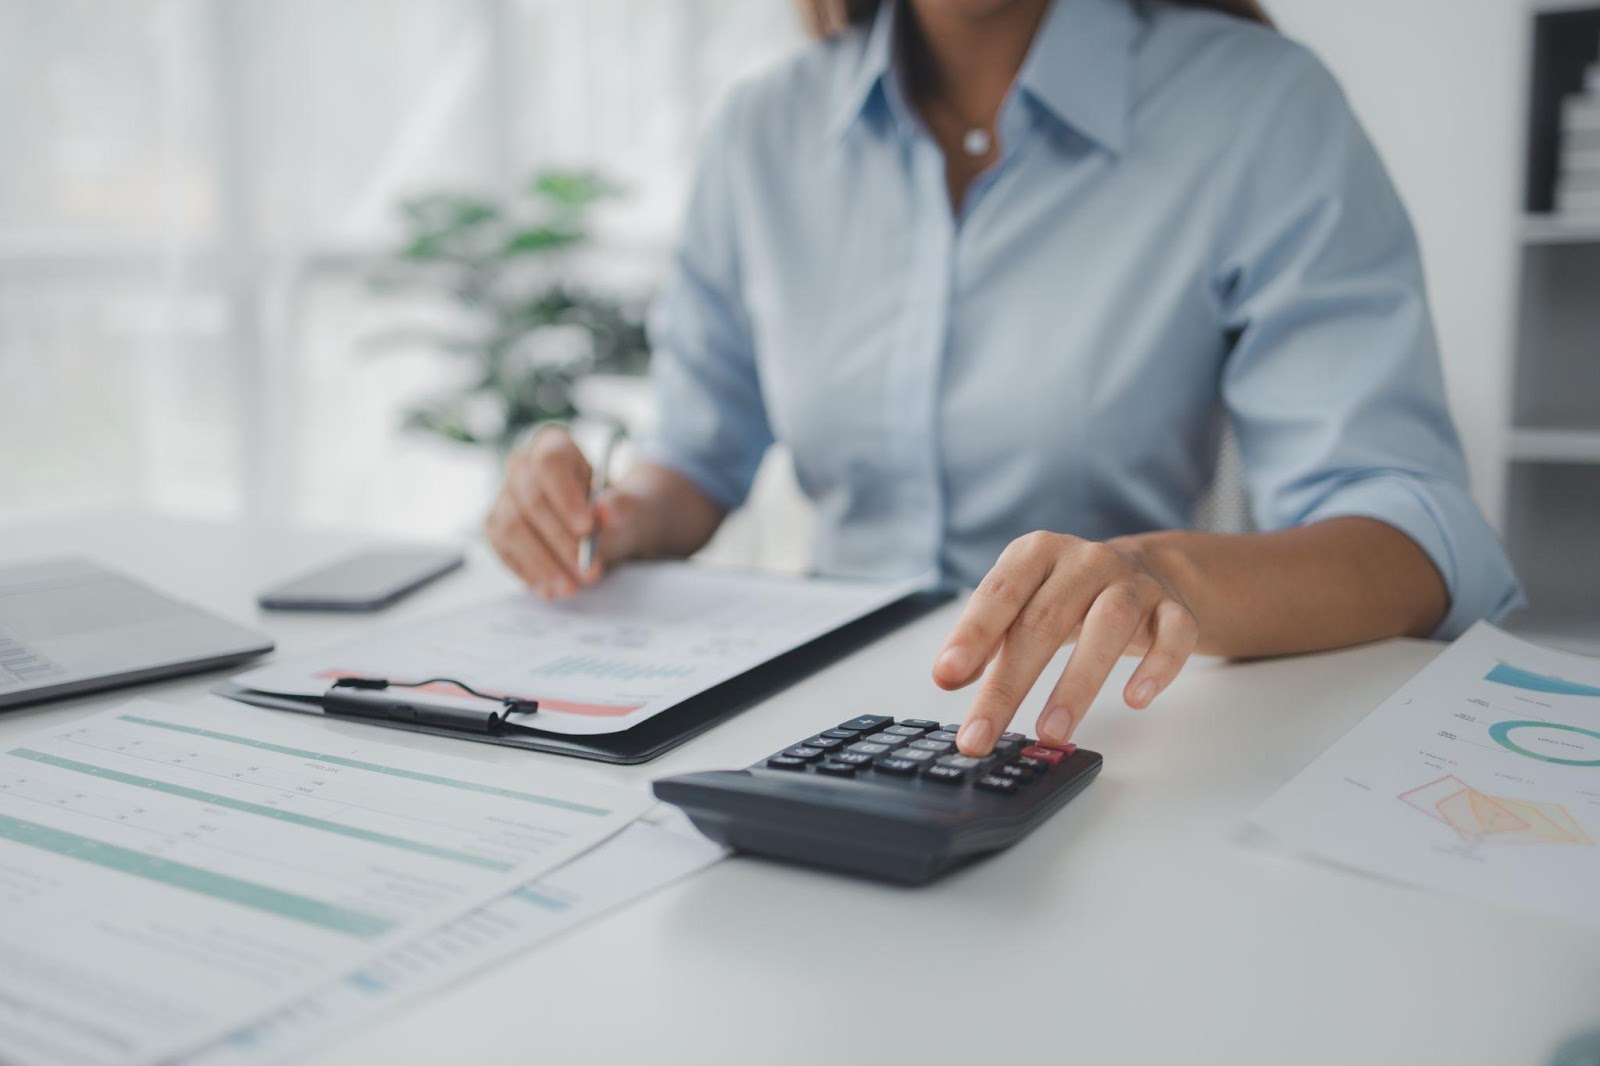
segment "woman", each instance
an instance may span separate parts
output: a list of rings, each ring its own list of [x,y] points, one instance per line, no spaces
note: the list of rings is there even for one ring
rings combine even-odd
[[[1402,205],[1335,83],[1311,55],[1274,32],[1251,0],[1182,4],[1153,0],[832,0],[813,11],[827,38],[733,94],[708,138],[674,274],[653,322],[659,430],[638,466],[589,508],[587,463],[562,431],[546,429],[515,455],[486,528],[502,559],[543,595],[568,596],[623,558],[691,554],[743,500],[763,451],[775,439],[793,449],[799,483],[819,507],[818,569],[825,574],[885,577],[937,569],[977,589],[932,666],[942,688],[981,683],[957,741],[965,753],[985,755],[1060,646],[1077,642],[1036,726],[1045,743],[1068,740],[1121,654],[1142,654],[1122,698],[1146,708],[1193,652],[1248,657],[1317,650],[1403,634],[1449,636],[1517,605],[1521,596],[1503,552],[1468,494],[1463,457],[1445,402],[1415,241]],[[1214,467],[1223,416],[1236,432],[1257,533],[1225,535],[1185,531]],[[578,539],[598,528],[598,562],[577,572]]]

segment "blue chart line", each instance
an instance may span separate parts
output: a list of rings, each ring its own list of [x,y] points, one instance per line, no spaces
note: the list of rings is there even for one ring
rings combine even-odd
[[[1600,687],[1582,684],[1547,675],[1543,675],[1502,663],[1497,665],[1485,676],[1485,680],[1531,691],[1553,694],[1594,697],[1600,697]]]
[[[532,675],[546,677],[574,677],[578,676],[629,681],[678,679],[692,676],[696,669],[692,666],[661,664],[635,663],[592,656],[571,655],[560,657],[533,669]]]

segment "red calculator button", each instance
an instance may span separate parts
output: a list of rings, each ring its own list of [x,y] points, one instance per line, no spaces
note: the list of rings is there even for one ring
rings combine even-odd
[[[1074,743],[1069,742],[1061,745],[1046,745],[1041,742],[1039,746],[1048,748],[1062,752],[1065,755],[1069,756],[1076,752],[1078,746]]]
[[[1066,757],[1067,753],[1059,749],[1041,746],[1036,744],[1023,749],[1020,754],[1025,757],[1045,762],[1054,765],[1061,763]]]

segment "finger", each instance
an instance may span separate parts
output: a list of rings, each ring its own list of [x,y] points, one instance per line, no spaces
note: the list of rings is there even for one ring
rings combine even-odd
[[[1124,698],[1129,707],[1143,709],[1176,678],[1198,643],[1198,625],[1192,613],[1178,601],[1167,599],[1158,605],[1152,617],[1153,634],[1147,651],[1125,687]]]
[[[525,480],[536,485],[547,497],[562,520],[576,537],[588,534],[593,526],[593,514],[590,496],[593,473],[590,465],[580,450],[564,432],[553,432],[542,440],[549,442],[542,447],[535,447],[532,457],[532,477]]]
[[[957,689],[972,683],[996,654],[1007,632],[1050,574],[1056,554],[1048,534],[1030,534],[1009,544],[971,597],[936,658],[933,674],[935,683],[946,689]]]
[[[527,535],[509,491],[503,488],[485,520],[484,526],[486,537],[500,559],[523,583],[531,588],[538,582],[541,576],[520,546],[520,540]]]
[[[1046,703],[1046,710],[1039,720],[1038,737],[1046,744],[1063,744],[1069,740],[1120,657],[1142,627],[1153,606],[1146,604],[1135,585],[1117,584],[1103,590],[1088,611],[1077,643],[1060,678]]]
[[[579,581],[578,562],[579,538],[556,512],[552,504],[536,485],[530,492],[516,494],[519,513],[523,520],[542,541],[565,574],[575,583]]]
[[[1093,591],[1083,588],[1082,579],[1060,575],[1046,581],[1019,614],[1004,638],[999,651],[985,674],[976,697],[959,732],[956,744],[965,755],[987,755],[1038,678],[1082,617]]]
[[[596,527],[594,557],[591,572],[598,576],[605,568],[637,555],[638,526],[637,500],[623,493],[609,490],[597,496],[595,503]]]
[[[561,583],[568,580],[560,572],[560,568],[541,539],[525,522],[508,494],[502,493],[489,519],[491,544],[510,569],[534,592],[547,600],[561,594]]]
[[[504,565],[520,578],[524,578],[516,563],[507,551],[507,542],[510,535],[510,520],[514,512],[514,504],[510,502],[508,492],[502,488],[484,521],[484,532],[486,539]]]

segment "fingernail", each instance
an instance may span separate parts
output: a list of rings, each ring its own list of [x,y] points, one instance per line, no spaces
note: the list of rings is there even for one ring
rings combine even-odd
[[[1155,680],[1145,680],[1135,688],[1133,695],[1135,704],[1142,707],[1148,704],[1156,695],[1157,687]]]
[[[958,647],[953,647],[946,650],[939,658],[936,665],[941,671],[963,677],[970,673],[970,659],[965,650]]]
[[[986,754],[991,750],[994,736],[994,726],[986,719],[976,719],[965,723],[958,735],[958,745],[965,754]]]
[[[1062,742],[1066,740],[1071,727],[1071,713],[1066,707],[1052,707],[1040,718],[1037,727],[1040,740],[1048,742]]]

